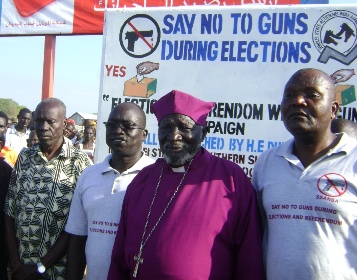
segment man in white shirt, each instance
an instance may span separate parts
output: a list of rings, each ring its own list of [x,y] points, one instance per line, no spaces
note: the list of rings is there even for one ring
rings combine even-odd
[[[85,267],[87,263],[87,280],[96,279],[101,280],[107,278],[111,257],[112,250],[119,222],[123,199],[127,187],[142,168],[153,163],[152,159],[144,155],[142,151],[142,142],[147,138],[146,121],[145,114],[140,107],[132,103],[122,103],[113,108],[106,123],[106,142],[112,153],[105,158],[103,162],[96,164],[85,170],[78,182],[72,203],[66,230],[71,236],[67,259],[67,279],[82,279]]]
[[[253,184],[256,189],[265,222],[264,245],[267,279],[272,280],[299,279],[322,279],[326,280],[345,279],[357,279],[357,232],[356,228],[357,224],[357,141],[343,133],[334,134],[331,130],[331,123],[338,111],[339,106],[336,100],[335,84],[328,74],[316,69],[300,69],[290,78],[285,87],[281,104],[282,119],[287,130],[293,135],[292,139],[260,155],[254,167]]]
[[[11,147],[18,155],[24,147],[27,147],[27,140],[31,131],[28,128],[31,122],[32,116],[32,115],[31,111],[27,108],[22,108],[24,109],[21,109],[18,116],[17,115],[18,120],[17,124],[13,125],[7,130],[6,137],[6,142],[7,146]]]

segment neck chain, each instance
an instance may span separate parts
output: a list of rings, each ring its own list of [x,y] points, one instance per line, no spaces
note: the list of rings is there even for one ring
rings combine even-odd
[[[142,252],[144,247],[159,223],[166,212],[171,203],[176,195],[189,169],[193,159],[192,158],[184,174],[169,201],[160,216],[155,224],[145,239],[145,236],[146,232],[151,213],[154,202],[155,201],[159,186],[161,182],[162,177],[164,168],[164,162],[163,162],[161,171],[158,183],[156,187],[152,201],[149,210],[146,220],[142,237],[140,247],[138,254],[134,257],[134,261],[135,259],[136,263],[133,274],[133,277],[136,278],[139,266],[139,264],[143,264],[143,258],[141,258]]]

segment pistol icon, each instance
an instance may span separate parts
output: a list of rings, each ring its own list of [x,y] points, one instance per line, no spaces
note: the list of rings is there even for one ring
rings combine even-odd
[[[139,36],[133,31],[127,31],[125,35],[125,39],[129,40],[128,41],[128,50],[134,52],[134,45],[137,40],[138,40]],[[152,37],[153,35],[153,31],[151,30],[147,31],[137,31],[142,35],[140,36],[147,37]]]

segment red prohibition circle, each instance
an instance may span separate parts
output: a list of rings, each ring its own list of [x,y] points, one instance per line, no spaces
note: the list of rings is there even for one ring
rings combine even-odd
[[[335,173],[328,173],[323,175],[318,179],[317,183],[317,187],[320,192],[324,195],[331,197],[338,197],[343,195],[347,190],[348,186],[347,181],[341,174]]]

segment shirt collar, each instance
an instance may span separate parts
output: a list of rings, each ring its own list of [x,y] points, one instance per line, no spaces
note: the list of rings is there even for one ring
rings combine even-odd
[[[68,138],[63,136],[64,141],[63,142],[61,151],[59,155],[59,156],[68,157],[72,157],[73,153],[71,147],[73,146],[72,142]]]
[[[69,158],[73,156],[73,152],[71,148],[73,146],[70,140],[65,137],[63,137],[63,140],[61,150],[58,156],[56,157],[62,157]],[[34,155],[38,154],[42,157],[44,157],[39,144],[35,144],[37,145],[32,146],[30,150],[30,153]]]
[[[138,172],[148,165],[153,163],[154,161],[150,158],[146,156],[143,154],[141,158],[130,168],[126,170],[119,174],[139,173]],[[114,170],[114,171],[119,173],[117,170],[113,169],[110,165],[110,161],[112,157],[112,153],[105,158],[101,164],[101,173],[103,174]]]
[[[326,156],[332,155],[333,154],[342,153],[347,154],[356,146],[357,142],[356,140],[350,137],[345,133],[336,133],[337,137],[341,135],[341,138],[336,146],[329,150],[326,154]],[[293,154],[293,151],[294,139],[290,139],[279,146],[277,154],[279,156],[285,157],[288,160],[294,163],[296,162],[300,162],[298,158]]]
[[[200,151],[198,153],[194,158],[191,164],[189,169],[192,170],[203,168],[206,168],[207,164],[209,163],[210,159],[212,156],[205,148],[201,147]],[[157,160],[163,162],[166,170],[169,170],[175,172],[185,172],[190,164],[186,164],[182,167],[184,167],[184,170],[180,168],[181,169],[177,169],[177,167],[174,171],[171,166],[169,166],[163,158],[161,158]]]
[[[16,131],[15,125],[13,125],[8,129],[7,133],[10,134],[14,134],[19,135],[17,129]],[[27,135],[31,134],[30,133],[30,130],[28,129],[27,128],[24,134]]]

